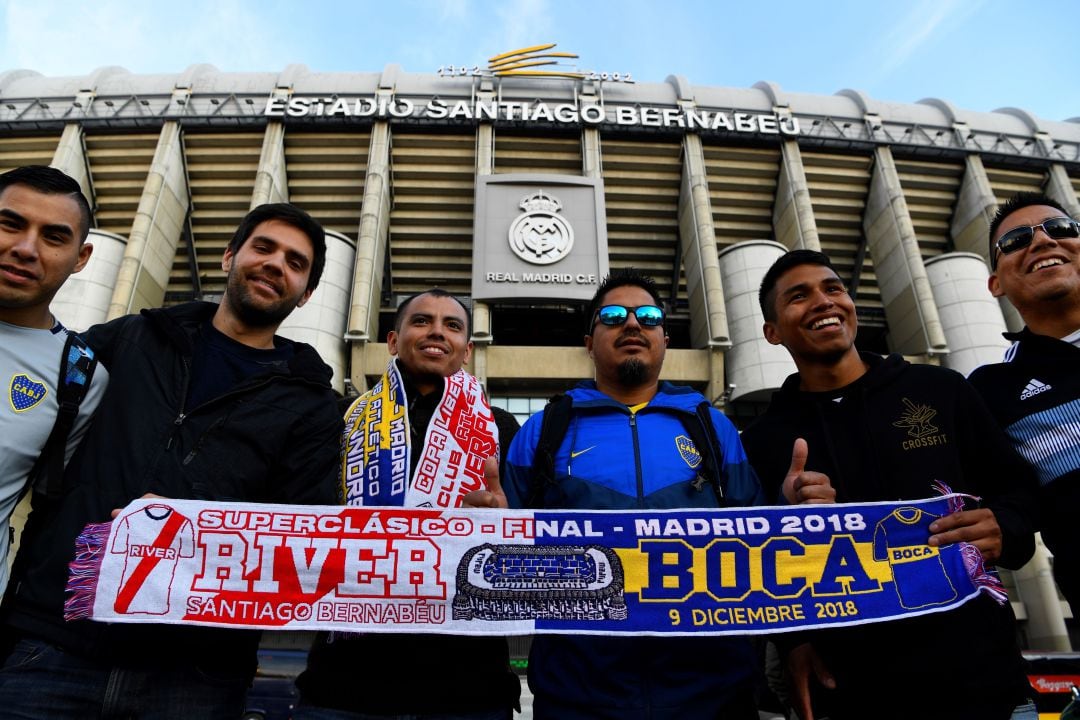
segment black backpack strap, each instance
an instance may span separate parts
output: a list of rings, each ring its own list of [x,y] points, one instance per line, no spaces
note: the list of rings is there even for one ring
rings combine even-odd
[[[63,478],[67,440],[76,420],[80,406],[89,388],[97,363],[93,352],[77,334],[68,332],[61,360],[60,373],[57,388],[58,413],[52,430],[29,476],[35,491],[52,500],[60,498],[64,491]]]
[[[535,451],[529,481],[529,489],[525,505],[526,509],[540,507],[546,487],[555,481],[554,457],[562,443],[569,426],[572,397],[561,392],[550,399],[543,412],[540,435]]]
[[[707,482],[713,489],[721,505],[726,505],[722,480],[723,452],[716,435],[715,428],[711,414],[711,406],[707,400],[702,400],[697,406],[693,416],[681,416],[684,426],[702,458],[702,462],[697,476],[692,482],[694,489],[701,491]]]

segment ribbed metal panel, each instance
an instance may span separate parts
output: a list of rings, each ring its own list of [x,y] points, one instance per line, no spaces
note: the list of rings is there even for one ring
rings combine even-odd
[[[475,189],[475,134],[418,134],[394,132],[391,146],[391,170],[394,201],[390,216],[390,246],[392,293],[405,296],[437,285],[455,294],[469,295],[471,288],[473,213]]]
[[[495,174],[514,173],[545,173],[565,175],[582,175],[583,164],[580,135],[572,135],[549,137],[529,136],[496,131],[494,143],[495,148],[494,169]]]
[[[286,129],[284,141],[290,202],[308,211],[328,230],[332,230],[356,241],[358,234],[370,143],[370,132],[317,132]]]
[[[96,134],[89,132],[84,136],[96,195],[96,221],[99,229],[126,237],[130,234],[159,138],[158,133],[106,134]]]
[[[779,169],[780,153],[778,149],[760,149],[704,145],[704,153],[709,182],[710,199],[717,244],[720,249],[739,242],[773,238],[772,215]]]
[[[1046,173],[1039,171],[1022,170],[1010,168],[996,167],[984,161],[984,165],[990,185],[999,204],[1005,202],[1018,192],[1042,192],[1046,181]]]
[[[25,165],[50,165],[60,140],[60,134],[47,134],[0,138],[0,173]]]
[[[685,305],[686,289],[679,254],[678,202],[682,168],[681,143],[633,141],[604,136],[601,141],[602,174],[604,183],[610,270],[633,266],[654,277],[666,296],[674,271],[679,273],[678,299]]]
[[[864,240],[863,231],[863,218],[868,191],[872,159],[867,156],[824,153],[802,150],[802,157],[822,249],[830,258],[847,284],[852,282]],[[861,311],[860,323],[884,322],[883,306],[871,256],[866,250],[859,270],[855,299],[857,308]]]
[[[263,139],[263,133],[209,133],[188,131],[183,135],[192,205],[191,231],[195,246],[201,293],[206,294],[224,293],[226,276],[221,267],[222,256],[240,221],[249,210]],[[193,299],[188,242],[182,238],[178,245],[166,297],[173,301]]]
[[[895,163],[922,257],[928,259],[952,250],[950,226],[964,172],[964,165],[958,162],[936,161],[931,162],[897,157]]]

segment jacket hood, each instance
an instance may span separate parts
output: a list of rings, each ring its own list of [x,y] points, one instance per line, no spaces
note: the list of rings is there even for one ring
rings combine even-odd
[[[186,355],[190,355],[193,351],[195,334],[201,326],[212,318],[218,307],[216,303],[198,301],[164,308],[142,309],[141,314],[145,317]],[[329,386],[332,376],[332,370],[321,358],[316,350],[308,344],[275,335],[275,343],[279,346],[293,346],[294,352],[288,363],[288,374],[298,379]]]
[[[867,366],[867,372],[852,384],[859,384],[865,393],[871,393],[879,387],[886,385],[903,372],[910,364],[898,354],[891,354],[885,357],[872,353],[860,352],[860,357]],[[793,405],[801,403],[808,394],[818,395],[823,393],[804,393],[800,388],[800,377],[798,372],[787,377],[779,389],[773,395],[769,411],[789,408]],[[844,389],[837,388],[833,393]]]

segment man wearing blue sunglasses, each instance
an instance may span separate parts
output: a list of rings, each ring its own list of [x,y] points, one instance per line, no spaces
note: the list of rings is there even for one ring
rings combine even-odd
[[[992,295],[1009,298],[1027,325],[1021,332],[1004,334],[1015,343],[1007,352],[1003,363],[979,367],[970,378],[1021,455],[1034,466],[1039,476],[1042,538],[1054,556],[1054,577],[1075,615],[1080,611],[1080,532],[1076,531],[1075,510],[1080,499],[1080,226],[1057,201],[1039,194],[1020,193],[1000,208],[990,227],[990,258],[992,270],[988,285]]]
[[[661,509],[763,504],[764,497],[733,425],[696,390],[659,381],[668,342],[661,300],[653,280],[630,268],[613,274],[604,281],[587,309],[584,345],[595,366],[595,380],[583,381],[570,391],[569,423],[561,440],[550,444],[553,476],[537,488],[533,461],[545,452],[544,415],[553,412],[553,404],[527,421],[510,446],[504,487],[510,506],[564,509]],[[540,635],[533,639],[529,663],[529,683],[534,695],[534,717],[538,720],[704,718],[757,720],[754,698],[755,658],[751,643],[744,637],[604,637],[593,635]],[[699,423],[700,437],[713,449],[697,448],[687,422]]]

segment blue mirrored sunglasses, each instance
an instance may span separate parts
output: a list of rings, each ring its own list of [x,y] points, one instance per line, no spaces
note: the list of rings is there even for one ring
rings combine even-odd
[[[594,319],[593,326],[597,321],[608,326],[618,326],[625,323],[632,311],[639,325],[647,327],[654,327],[662,325],[664,321],[664,312],[660,307],[653,305],[646,305],[635,307],[628,307],[620,305],[607,305],[599,308]]]

